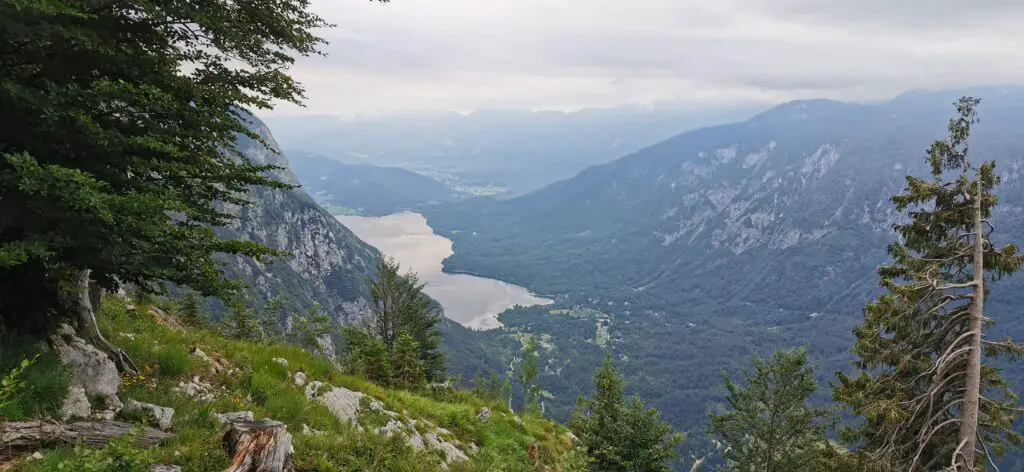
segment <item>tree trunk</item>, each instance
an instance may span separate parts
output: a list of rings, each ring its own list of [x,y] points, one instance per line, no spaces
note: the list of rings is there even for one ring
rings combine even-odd
[[[90,283],[90,269],[85,269],[78,272],[77,286],[78,290],[77,308],[78,314],[78,326],[83,338],[89,341],[96,348],[106,353],[114,362],[120,372],[138,375],[138,369],[125,352],[108,342],[99,331],[92,300],[96,293],[102,296],[102,291],[96,291]]]
[[[292,446],[292,439],[285,424],[272,420],[266,419],[256,422],[245,422],[233,423],[230,430],[224,436],[223,445],[228,454],[232,457],[232,462],[225,472],[293,472],[294,468],[291,460]]]
[[[984,295],[985,295],[983,258],[984,254],[984,239],[982,219],[982,181],[979,176],[977,183],[977,191],[973,205],[974,215],[973,296],[970,312],[970,329],[974,334],[969,339],[971,350],[969,354],[965,382],[965,388],[958,442],[960,454],[953,458],[954,471],[973,471],[979,418],[981,369],[981,347]]]
[[[131,423],[116,421],[87,421],[64,424],[48,421],[0,422],[0,460],[56,443],[73,444],[80,439],[87,445],[94,448],[102,448],[111,440],[129,432],[135,425]],[[138,439],[138,445],[147,447],[155,445],[173,435],[147,427]]]

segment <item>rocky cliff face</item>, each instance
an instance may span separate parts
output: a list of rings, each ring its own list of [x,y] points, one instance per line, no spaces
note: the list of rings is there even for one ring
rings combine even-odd
[[[238,221],[218,231],[222,237],[247,239],[289,252],[293,255],[263,265],[241,255],[228,258],[226,274],[244,280],[259,303],[281,294],[295,307],[306,307],[316,302],[342,322],[352,321],[366,312],[368,294],[366,280],[373,272],[379,253],[361,240],[312,200],[302,188],[286,189],[254,188],[249,195],[252,204],[241,207],[233,206],[227,209],[239,216]],[[270,130],[253,116],[250,121],[267,145],[245,137],[239,138],[237,146],[252,163],[273,165],[283,168],[270,172],[277,180],[294,185],[300,184],[280,152]]]

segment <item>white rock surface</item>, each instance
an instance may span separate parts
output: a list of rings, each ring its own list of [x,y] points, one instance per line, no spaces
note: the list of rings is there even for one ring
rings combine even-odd
[[[173,418],[175,411],[173,408],[165,407],[137,401],[132,399],[125,400],[125,407],[134,410],[140,410],[149,413],[156,420],[158,428],[165,431],[169,430],[172,425]]]
[[[220,414],[214,413],[215,418],[222,424],[226,424],[246,422],[254,422],[254,415],[252,411],[237,411],[235,412],[231,412]]]
[[[326,385],[320,381],[312,381],[306,386],[305,393],[306,397],[311,400],[317,398],[320,394],[320,390]]]
[[[283,366],[284,367],[288,367],[289,364],[287,359],[281,358],[273,358],[272,360],[277,363]]]
[[[480,422],[486,423],[489,418],[491,413],[491,409],[487,407],[483,407],[478,411],[477,417]]]
[[[303,387],[307,381],[307,377],[305,373],[301,371],[297,371],[293,376],[294,384],[298,387]]]
[[[93,394],[116,398],[118,392],[122,385],[122,380],[113,361],[104,353],[77,336],[73,328],[63,323],[52,338],[52,344],[62,362],[69,368],[73,375],[73,385],[81,386],[87,394]]]
[[[358,416],[359,406],[360,399],[365,395],[360,392],[357,392],[340,387],[335,387],[318,398],[337,418],[343,422],[355,422]]]
[[[75,385],[70,388],[66,397],[63,402],[61,409],[61,419],[66,421],[75,418],[86,418],[90,416],[91,408],[87,397],[85,391],[81,386]]]

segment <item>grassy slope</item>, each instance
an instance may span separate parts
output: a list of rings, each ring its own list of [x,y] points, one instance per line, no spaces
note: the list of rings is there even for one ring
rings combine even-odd
[[[386,408],[418,420],[427,420],[450,431],[461,441],[479,446],[471,461],[453,464],[452,470],[509,471],[534,470],[526,452],[531,443],[540,441],[543,457],[559,457],[570,447],[564,428],[544,419],[526,416],[519,423],[505,407],[487,403],[465,392],[456,392],[440,400],[404,391],[384,388],[355,377],[344,375],[329,361],[292,346],[257,344],[229,339],[205,330],[176,331],[154,322],[150,316],[127,310],[121,301],[108,298],[100,317],[103,333],[130,354],[146,378],[129,379],[120,396],[174,408],[174,438],[145,454],[145,461],[181,465],[184,470],[222,470],[228,462],[219,445],[224,428],[211,418],[211,413],[252,410],[257,419],[266,417],[284,422],[292,433],[298,470],[395,471],[442,470],[439,452],[414,450],[401,438],[386,438],[373,432],[382,420],[371,415],[359,415],[365,431],[337,420],[320,402],[307,400],[302,390],[292,383],[291,373],[302,369],[311,380],[318,380],[365,393],[383,402]],[[197,376],[221,389],[213,402],[202,403],[185,397],[171,390],[181,381]],[[73,448],[64,447],[46,452],[43,460],[22,463],[21,470],[58,470],[62,461],[66,468],[76,461]],[[198,345],[207,353],[223,356],[238,370],[233,374],[212,374],[207,363],[188,354],[191,347]],[[493,409],[489,422],[481,424],[475,416],[484,405]],[[302,435],[303,424],[326,434]],[[273,361],[274,357],[288,359],[288,368]],[[121,333],[135,335],[133,340]]]

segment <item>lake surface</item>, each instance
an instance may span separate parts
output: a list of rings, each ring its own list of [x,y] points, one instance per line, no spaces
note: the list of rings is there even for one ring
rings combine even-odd
[[[400,264],[402,271],[410,270],[417,273],[420,279],[425,285],[424,292],[442,304],[447,317],[469,328],[481,330],[500,327],[501,323],[497,319],[498,314],[515,305],[528,306],[550,304],[552,300],[535,296],[523,287],[492,279],[463,274],[449,274],[442,272],[442,261],[453,253],[451,241],[434,233],[423,216],[417,213],[402,212],[382,217],[348,216],[337,216],[339,220],[361,239],[377,248],[385,255],[394,257]]]

